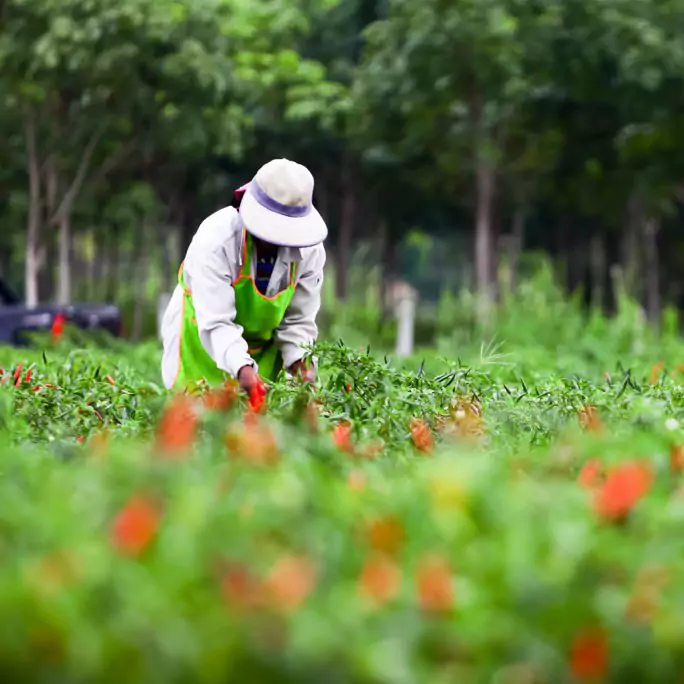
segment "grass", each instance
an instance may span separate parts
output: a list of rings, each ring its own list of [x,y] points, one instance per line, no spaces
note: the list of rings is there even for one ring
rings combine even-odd
[[[589,315],[552,294],[511,301],[488,336],[474,328],[444,326],[439,345],[401,363],[336,344],[322,344],[320,378],[315,389],[281,382],[270,390],[265,414],[254,415],[230,392],[186,406],[160,390],[157,345],[99,347],[43,342],[34,350],[3,350],[0,401],[0,663],[18,681],[233,682],[454,682],[677,681],[684,664],[684,487],[684,394],[678,365],[684,361],[684,343],[671,325],[658,334],[638,324],[638,313],[626,303],[615,319]]]

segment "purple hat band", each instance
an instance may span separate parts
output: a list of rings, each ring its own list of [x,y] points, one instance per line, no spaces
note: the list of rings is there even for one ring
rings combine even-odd
[[[291,218],[298,218],[307,216],[311,213],[312,205],[299,205],[293,206],[285,205],[275,200],[265,193],[254,179],[249,185],[249,192],[261,206],[272,212]]]

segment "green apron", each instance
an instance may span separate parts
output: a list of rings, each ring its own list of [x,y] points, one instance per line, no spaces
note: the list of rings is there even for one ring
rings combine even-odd
[[[282,321],[295,293],[295,263],[291,263],[289,286],[272,297],[263,296],[257,288],[251,272],[251,261],[253,244],[250,234],[243,231],[243,256],[240,274],[232,285],[235,297],[235,323],[243,327],[243,337],[248,345],[248,352],[258,365],[260,378],[275,381],[282,368],[282,357],[274,342],[274,332]],[[211,385],[221,385],[230,376],[220,369],[205,349],[201,341],[191,291],[186,287],[183,275],[183,263],[179,271],[179,283],[184,292],[180,346],[179,371],[173,388],[185,388],[203,381]]]

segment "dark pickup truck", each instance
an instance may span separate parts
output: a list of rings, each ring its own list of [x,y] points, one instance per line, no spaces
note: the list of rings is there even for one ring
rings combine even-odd
[[[116,337],[120,337],[122,333],[121,313],[116,306],[103,304],[76,304],[63,307],[52,305],[41,305],[35,308],[27,308],[4,281],[0,278],[0,345],[23,346],[28,343],[26,333],[45,331],[50,331],[56,317],[61,316],[65,323],[87,330],[105,330]]]

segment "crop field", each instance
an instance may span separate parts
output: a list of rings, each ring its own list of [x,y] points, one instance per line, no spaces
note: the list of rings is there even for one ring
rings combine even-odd
[[[9,682],[295,682],[434,683],[677,682],[684,670],[684,346],[671,319],[656,336],[627,308],[612,319],[581,314],[569,304],[530,302],[495,323],[494,344],[456,338],[401,364],[371,350],[330,342],[321,345],[319,378],[315,388],[283,381],[271,388],[263,406],[253,406],[231,387],[172,398],[160,387],[158,346],[42,341],[33,349],[0,349],[0,662]]]

